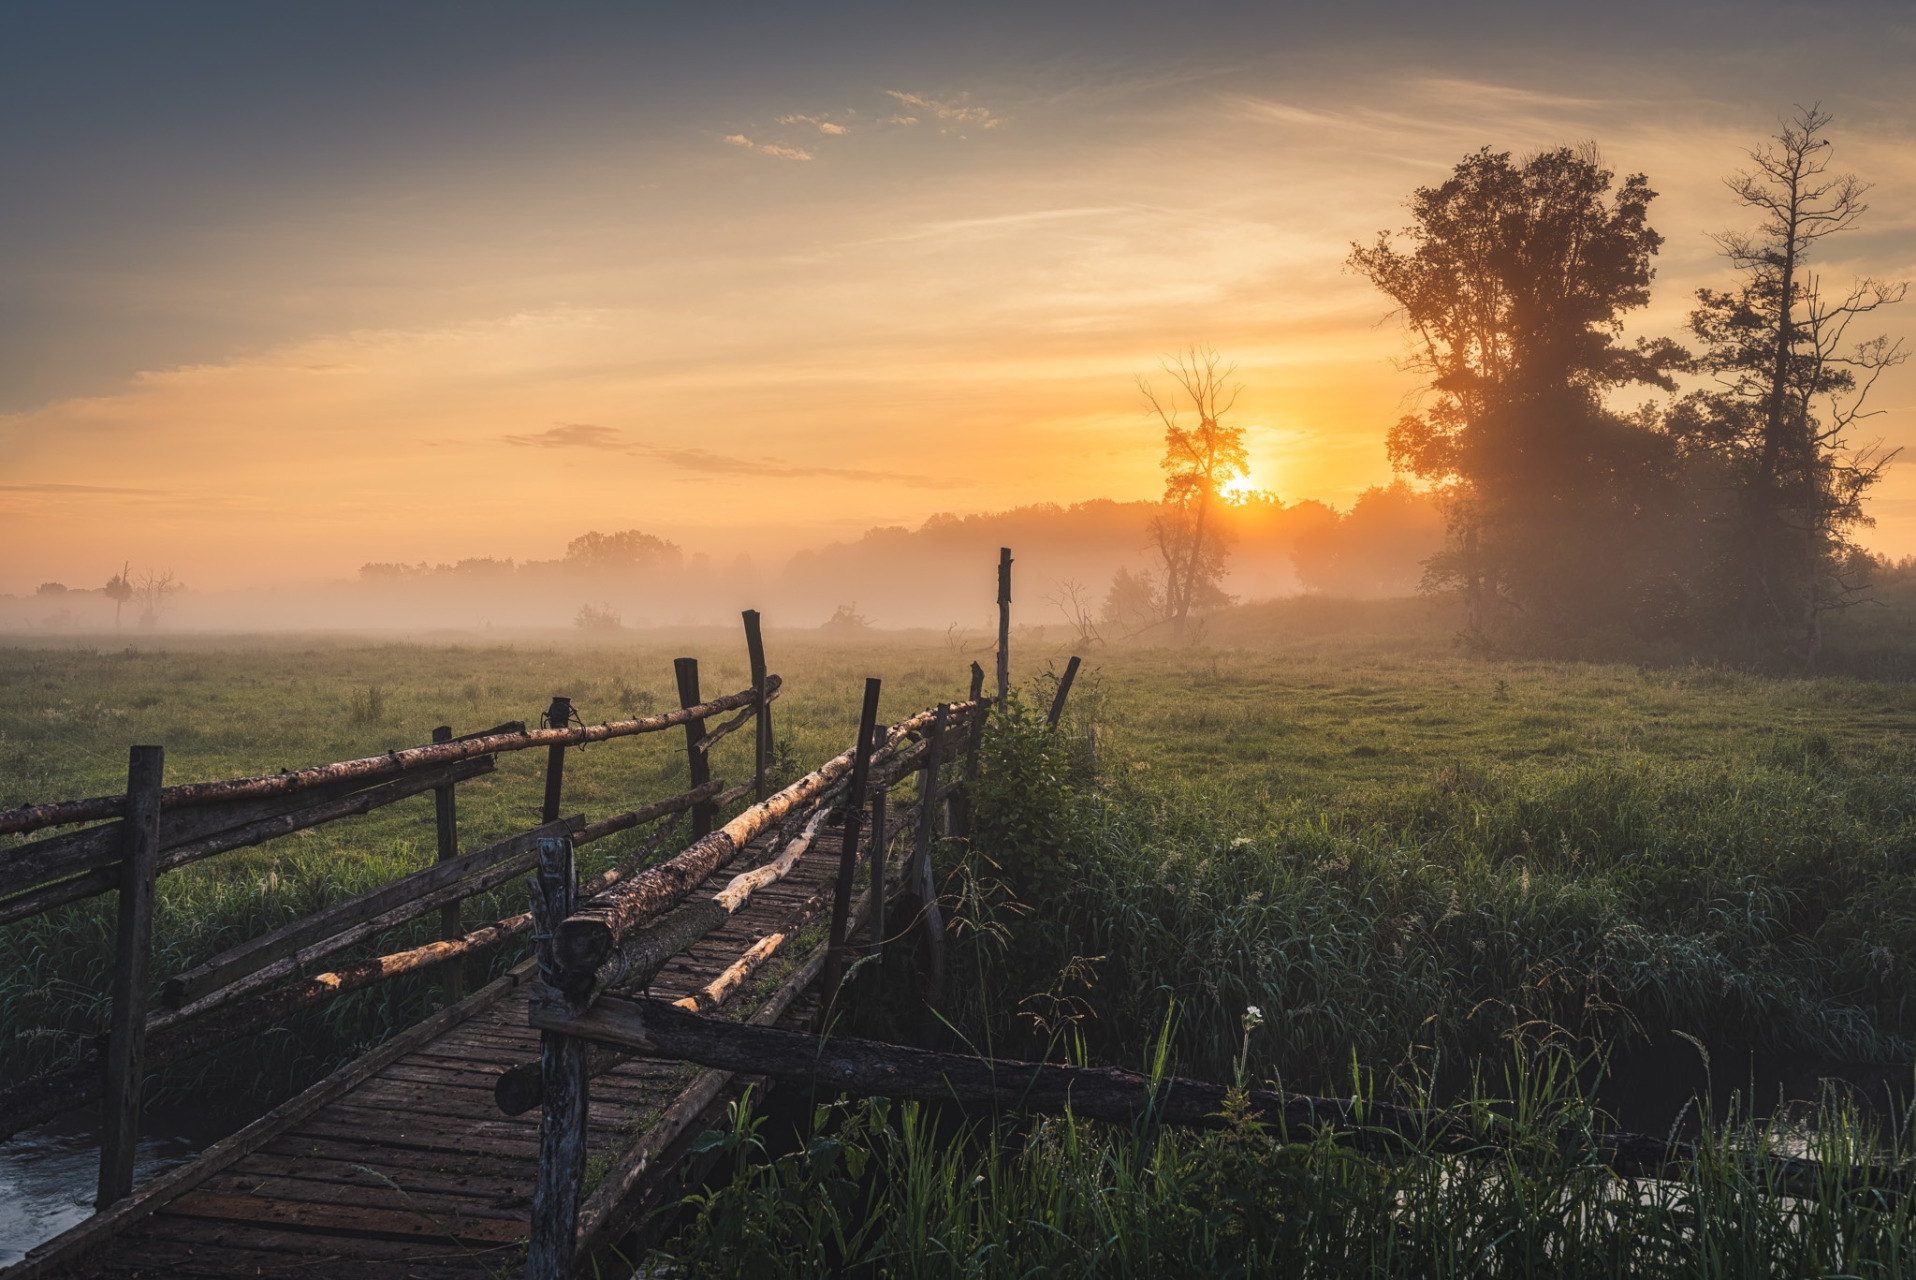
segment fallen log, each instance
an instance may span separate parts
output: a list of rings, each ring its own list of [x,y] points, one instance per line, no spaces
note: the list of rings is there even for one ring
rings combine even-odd
[[[419,769],[504,752],[542,747],[571,746],[663,730],[756,703],[757,692],[748,689],[695,706],[678,708],[653,716],[585,726],[525,730],[459,739],[354,760],[241,779],[176,785],[162,790],[162,811],[250,798],[288,794],[336,782],[367,782]],[[21,833],[47,827],[118,817],[124,808],[124,795],[26,806],[0,812],[0,834]],[[779,687],[779,676],[767,679],[768,697]]]
[[[750,807],[670,860],[590,899],[559,926],[554,937],[555,955],[568,983],[577,985],[582,994],[619,942],[630,932],[675,906],[754,837],[801,806],[826,792],[851,769],[854,752],[847,751],[779,792]],[[893,741],[929,722],[934,713],[927,711],[891,727],[889,735]]]
[[[535,983],[529,991],[528,1017],[531,1027],[588,1039],[609,1047],[806,1085],[826,1092],[1039,1113],[1064,1113],[1119,1124],[1141,1122],[1197,1128],[1233,1128],[1228,1086],[1179,1077],[1152,1078],[1117,1068],[1087,1068],[983,1058],[847,1037],[829,1038],[701,1016],[657,999],[614,995],[576,1012],[553,988]],[[1509,1156],[1507,1124],[1489,1113],[1412,1108],[1358,1098],[1327,1098],[1250,1089],[1245,1095],[1246,1114],[1290,1141],[1321,1136],[1384,1158],[1427,1152],[1500,1160]],[[1695,1144],[1629,1132],[1590,1133],[1580,1130],[1559,1134],[1559,1145],[1627,1176],[1666,1177],[1694,1164],[1701,1156]],[[1909,1177],[1870,1167],[1835,1169],[1804,1159],[1773,1157],[1765,1187],[1779,1194],[1804,1195],[1839,1184],[1907,1194]]]

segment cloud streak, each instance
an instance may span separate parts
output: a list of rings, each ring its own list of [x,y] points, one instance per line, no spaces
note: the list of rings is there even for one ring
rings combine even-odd
[[[970,487],[976,482],[966,478],[886,470],[796,464],[777,456],[753,458],[721,454],[701,448],[671,448],[629,441],[617,429],[586,423],[560,424],[540,433],[502,435],[499,439],[510,446],[614,452],[653,460],[681,470],[712,475],[839,479],[861,483],[880,483],[920,489],[954,489]],[[0,484],[0,491],[13,487]]]
[[[969,93],[962,93],[954,100],[939,100],[897,90],[885,90],[886,95],[894,99],[904,108],[921,110],[944,122],[955,125],[972,125],[985,129],[996,129],[1006,123],[1006,117],[994,114],[989,108],[969,104]],[[917,117],[898,115],[891,118],[892,123],[911,124],[917,123]]]
[[[725,135],[724,141],[734,146],[742,147],[757,153],[777,158],[799,161],[811,161],[814,157],[813,153],[805,149],[770,143],[759,143],[742,134]]]

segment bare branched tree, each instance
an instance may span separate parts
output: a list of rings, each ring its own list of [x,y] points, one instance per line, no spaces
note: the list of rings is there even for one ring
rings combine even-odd
[[[1224,485],[1246,473],[1247,457],[1241,428],[1223,423],[1242,390],[1231,381],[1236,366],[1225,364],[1213,348],[1194,346],[1163,363],[1177,390],[1162,399],[1142,377],[1138,383],[1153,414],[1164,427],[1166,450],[1161,463],[1165,476],[1165,492],[1151,525],[1151,539],[1162,565],[1163,615],[1181,635],[1193,608],[1229,602],[1219,586],[1224,573],[1228,546],[1224,529],[1212,516]],[[1186,410],[1197,420],[1187,426]]]
[[[1054,591],[1046,598],[1062,615],[1075,634],[1080,644],[1087,647],[1103,643],[1091,591],[1077,580],[1068,578],[1057,582]]]
[[[171,570],[157,571],[147,568],[133,578],[131,596],[140,606],[139,626],[150,629],[159,624],[172,596],[185,589],[184,584],[177,582]]]
[[[1795,634],[1791,647],[1812,665],[1822,647],[1822,615],[1860,600],[1865,560],[1848,535],[1871,522],[1861,502],[1895,454],[1874,443],[1851,445],[1854,428],[1874,413],[1865,404],[1880,375],[1908,358],[1901,341],[1851,335],[1855,322],[1905,298],[1907,283],[1861,278],[1840,294],[1828,292],[1807,261],[1819,242],[1854,227],[1866,211],[1867,186],[1854,175],[1831,173],[1830,114],[1813,105],[1787,120],[1769,143],[1750,152],[1753,168],[1733,174],[1727,184],[1739,200],[1761,216],[1756,230],[1717,236],[1722,253],[1744,278],[1732,291],[1702,290],[1690,326],[1707,347],[1702,359],[1721,389],[1693,399],[1690,432],[1727,462],[1738,493],[1740,530],[1733,556],[1742,569],[1742,616],[1747,627],[1767,621]]]

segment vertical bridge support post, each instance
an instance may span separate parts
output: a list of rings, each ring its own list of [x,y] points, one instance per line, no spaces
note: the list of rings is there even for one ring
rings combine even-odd
[[[888,848],[888,794],[882,786],[873,792],[870,802],[871,809],[872,837],[869,858],[871,901],[868,916],[868,940],[866,952],[875,965],[882,963],[883,941],[886,935],[885,895]]]
[[[437,862],[444,862],[459,857],[455,789],[451,782],[434,789],[437,845]],[[440,908],[440,940],[452,940],[463,936],[460,903],[454,902]],[[456,961],[446,967],[441,984],[443,995],[450,1004],[463,996],[463,966]],[[452,741],[451,726],[438,726],[431,731],[434,744]]]
[[[766,799],[769,793],[769,770],[772,751],[772,729],[769,706],[766,695],[767,671],[759,613],[756,609],[742,612],[752,683],[756,699],[754,769],[754,797],[758,802]]]
[[[1008,651],[1010,619],[1012,558],[1010,548],[1001,548],[998,566],[998,583],[997,600],[999,613],[998,628],[998,646],[996,658],[997,691],[996,702],[1001,715],[1006,711],[1009,687],[1009,656]]]
[[[697,788],[710,780],[711,773],[709,757],[699,744],[706,734],[705,719],[699,718],[685,721],[690,788]],[[700,705],[700,682],[697,658],[683,657],[673,660],[681,708]],[[707,800],[696,805],[692,811],[692,836],[694,840],[702,838],[712,831],[718,807]]]
[[[565,748],[562,744],[549,747],[541,823],[550,823],[558,820],[561,807]],[[545,716],[548,727],[564,729],[571,723],[572,710],[569,698],[555,695]]]
[[[586,1041],[557,1032],[542,1031],[540,1075],[542,1098],[540,1155],[526,1263],[526,1280],[570,1280],[585,1173],[588,1088]],[[556,989],[562,984],[552,940],[557,927],[577,906],[576,870],[570,837],[540,839],[540,866],[529,885],[534,922],[535,954],[541,981]]]
[[[125,833],[120,868],[115,962],[110,1025],[102,1093],[102,1138],[96,1205],[104,1209],[131,1193],[142,1097],[153,905],[158,864],[160,804],[163,770],[163,748],[155,745],[130,748],[125,817]]]
[[[940,703],[927,735],[927,759],[920,781],[918,810],[910,865],[904,878],[908,891],[920,901],[921,921],[927,945],[926,1003],[935,1009],[942,1000],[945,931],[931,867],[931,855],[935,816],[940,789],[940,772],[948,707]]]
[[[829,1016],[842,975],[846,945],[846,931],[850,909],[869,764],[872,753],[881,683],[876,677],[866,681],[859,731],[847,793],[843,801],[844,827],[839,869],[835,885],[827,953],[823,964],[821,981],[822,995],[821,1017]]]
[[[979,752],[988,712],[982,703],[985,672],[975,660],[971,665],[971,678],[968,697],[972,705],[967,722],[967,738],[963,785],[953,794],[949,835],[967,837],[971,834],[972,791],[979,773]]]

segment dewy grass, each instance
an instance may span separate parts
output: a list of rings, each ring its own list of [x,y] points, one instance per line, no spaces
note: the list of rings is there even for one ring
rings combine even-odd
[[[691,1222],[665,1250],[676,1273],[692,1277],[769,1277],[835,1274],[892,1277],[1406,1276],[1704,1276],[1909,1275],[1916,1266],[1916,1232],[1906,1195],[1881,1189],[1916,1156],[1903,1137],[1891,1138],[1832,1101],[1809,1118],[1815,1156],[1837,1167],[1879,1171],[1877,1182],[1821,1185],[1805,1195],[1777,1195],[1775,1152],[1799,1133],[1741,1115],[1709,1128],[1700,1158],[1661,1179],[1621,1179],[1560,1139],[1599,1123],[1560,1054],[1519,1062],[1494,1094],[1480,1089],[1460,1107],[1497,1113],[1499,1137],[1462,1156],[1416,1145],[1384,1161],[1324,1134],[1305,1141],[1246,1120],[1209,1134],[1110,1126],[1059,1115],[1025,1121],[956,1119],[929,1108],[876,1101],[820,1107],[798,1150],[771,1159],[748,1107],[734,1107],[729,1128],[701,1140],[733,1157],[732,1180],[690,1199]]]
[[[1354,1059],[1370,1074],[1414,1064],[1455,1090],[1518,1043],[1565,1042],[1590,1055],[1685,1036],[1839,1060],[1909,1063],[1916,1020],[1904,997],[1916,951],[1915,687],[1842,678],[1781,680],[1719,668],[1464,660],[1442,632],[1366,635],[1360,609],[1246,610],[1211,627],[1212,648],[1094,651],[1059,736],[1001,728],[987,750],[989,810],[972,851],[940,846],[955,917],[946,1010],[964,1044],[1013,1057],[1049,1053],[1132,1066],[1177,1007],[1168,1050],[1182,1073],[1229,1080],[1242,1055],[1253,1078],[1346,1093]],[[1056,1120],[903,1151],[873,1128],[865,1165],[940,1210],[903,1222],[894,1196],[870,1230],[847,1217],[833,1250],[917,1230],[954,1243],[913,1245],[995,1275],[1014,1257],[1096,1275],[1243,1268],[1282,1245],[1307,1273],[1498,1274],[1537,1269],[1501,1242],[1530,1203],[1543,1257],[1577,1259],[1564,1274],[1655,1273],[1648,1241],[1699,1241],[1782,1274],[1887,1260],[1875,1275],[1908,1271],[1901,1202],[1789,1205],[1743,1195],[1736,1171],[1623,1192],[1588,1170],[1513,1181],[1443,1158],[1386,1171],[1333,1147],[1260,1146],[1240,1135],[1134,1137]],[[168,640],[168,649],[0,648],[0,804],[119,791],[129,742],[163,742],[171,781],[226,777],[358,756],[537,714],[559,692],[590,722],[671,705],[671,656],[697,652],[708,693],[745,683],[737,633],[713,630],[592,644],[404,645],[332,640]],[[161,978],[240,940],[431,861],[431,802],[423,798],[164,876],[153,973]],[[101,1026],[114,912],[111,894],[0,930],[0,1071],[8,1082],[64,1060]],[[774,630],[767,639],[787,690],[774,709],[783,767],[805,769],[850,743],[862,676],[883,676],[887,717],[962,694],[971,653],[939,636],[880,637],[852,647]],[[273,1100],[421,1015],[440,998],[431,972],[352,995],[276,1031],[166,1072],[159,1095]],[[568,752],[565,810],[598,816],[684,785],[682,734]],[[459,790],[463,844],[470,849],[536,822],[542,753],[525,752]],[[1212,1176],[1234,1149],[1283,1174],[1253,1253],[1230,1184]],[[1014,658],[1021,681],[1068,654],[1067,641],[1020,631]],[[510,884],[465,908],[470,924],[523,910],[523,889]],[[715,773],[742,780],[751,735],[736,733],[716,748]],[[368,943],[367,954],[426,939],[431,917]],[[1815,1140],[1860,1132],[1824,1115]],[[354,709],[377,687],[383,724]],[[985,1218],[1023,1212],[1015,1239]],[[1251,1005],[1264,1015],[1246,1046],[1241,1019]],[[593,866],[629,844],[590,845]],[[912,980],[888,958],[886,982]]]

